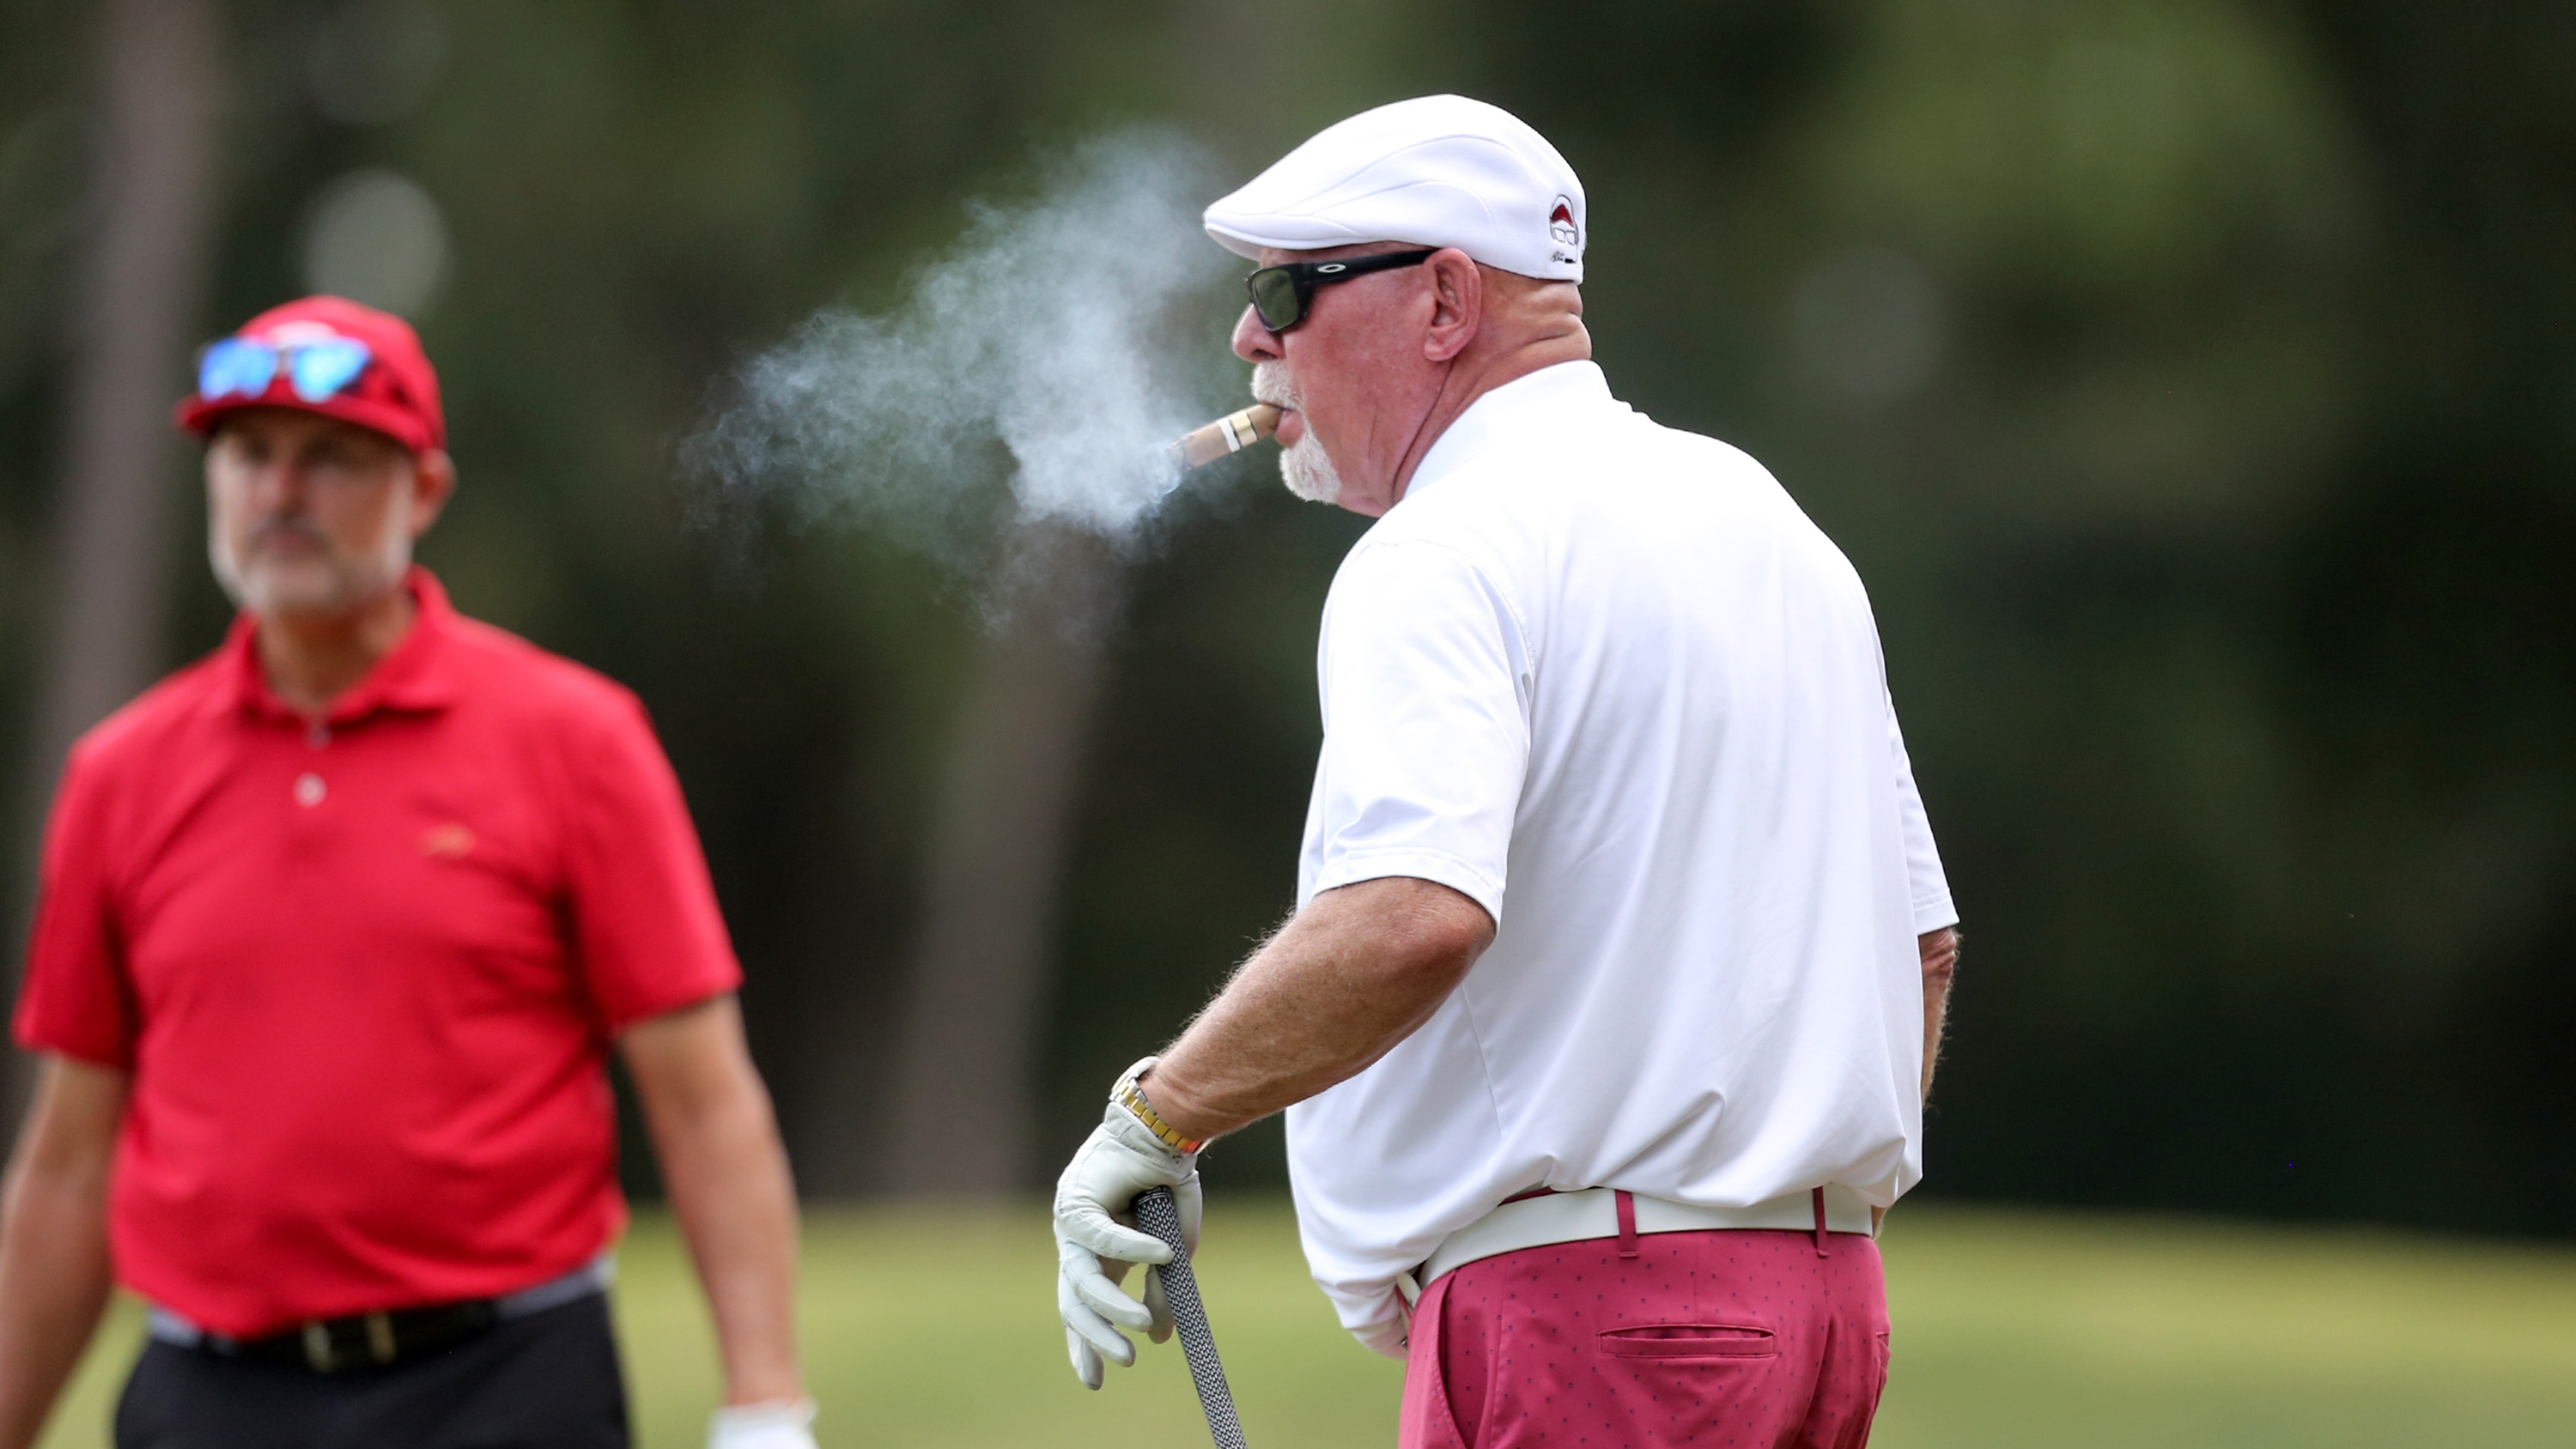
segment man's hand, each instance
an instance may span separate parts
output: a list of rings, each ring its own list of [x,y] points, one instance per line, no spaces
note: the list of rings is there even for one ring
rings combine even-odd
[[[817,1412],[812,1399],[735,1406],[717,1410],[711,1421],[707,1449],[817,1449],[809,1427]]]
[[[1141,1079],[1152,1112],[1183,1142],[1209,1140],[1344,1081],[1378,1059],[1432,1016],[1494,937],[1494,922],[1478,902],[1447,886],[1408,877],[1385,877],[1321,892],[1264,944],[1164,1056],[1139,1062],[1121,1082]],[[1059,1305],[1075,1373],[1089,1388],[1101,1385],[1104,1360],[1132,1365],[1135,1349],[1117,1328],[1145,1329],[1159,1342],[1171,1331],[1156,1278],[1149,1273],[1141,1305],[1117,1288],[1131,1264],[1162,1264],[1170,1255],[1159,1241],[1122,1224],[1137,1193],[1160,1184],[1175,1189],[1187,1243],[1195,1248],[1201,1207],[1194,1152],[1185,1155],[1114,1099],[1110,1110],[1059,1181],[1054,1214],[1059,1253]]]
[[[1179,1207],[1186,1242],[1195,1248],[1203,1211],[1195,1152],[1185,1154],[1161,1139],[1113,1095],[1101,1124],[1078,1151],[1058,1181],[1053,1212],[1059,1257],[1058,1302],[1072,1367],[1085,1387],[1099,1389],[1104,1378],[1104,1359],[1129,1367],[1135,1360],[1134,1346],[1117,1328],[1146,1331],[1156,1343],[1168,1339],[1172,1329],[1157,1277],[1148,1273],[1141,1304],[1118,1287],[1131,1265],[1164,1263],[1172,1257],[1165,1244],[1132,1226],[1132,1203],[1138,1194],[1157,1185],[1172,1188]],[[1155,1064],[1147,1057],[1119,1079],[1122,1088]]]

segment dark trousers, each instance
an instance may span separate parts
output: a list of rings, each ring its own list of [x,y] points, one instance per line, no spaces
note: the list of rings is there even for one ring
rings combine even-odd
[[[604,1295],[596,1295],[504,1323],[463,1343],[392,1366],[323,1374],[288,1364],[241,1359],[155,1341],[144,1350],[124,1390],[114,1422],[117,1449],[625,1449],[629,1442],[624,1388]]]

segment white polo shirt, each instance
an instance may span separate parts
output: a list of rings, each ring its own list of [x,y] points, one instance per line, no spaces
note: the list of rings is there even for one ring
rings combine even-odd
[[[1598,367],[1585,361],[1546,369],[1486,394],[1438,439],[1401,500],[1353,547],[1325,605],[1318,661],[1325,729],[1301,861],[1299,897],[1377,877],[1416,876],[1468,894],[1498,922],[1495,942],[1425,1026],[1360,1075],[1289,1110],[1290,1161],[1304,1243],[1314,1274],[1361,1340],[1392,1352],[1403,1335],[1394,1282],[1452,1232],[1524,1189],[1610,1186],[1693,1205],[1745,1205],[1835,1182],[1885,1206],[1920,1178],[1922,1000],[1916,935],[1957,921],[1897,727],[1866,592],[1850,564],[1762,467],[1725,443],[1660,427],[1613,398]]]

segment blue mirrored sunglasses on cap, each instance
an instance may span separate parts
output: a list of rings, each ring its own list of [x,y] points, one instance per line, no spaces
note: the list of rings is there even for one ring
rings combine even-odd
[[[257,397],[265,393],[282,367],[288,375],[297,398],[309,403],[319,403],[340,395],[358,379],[372,359],[372,352],[362,341],[338,336],[275,345],[243,337],[228,337],[209,345],[199,360],[198,393],[203,400],[213,401],[232,396]]]

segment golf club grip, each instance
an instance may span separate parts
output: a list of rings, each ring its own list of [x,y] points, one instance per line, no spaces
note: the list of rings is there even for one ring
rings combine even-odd
[[[1165,1243],[1174,1253],[1170,1263],[1147,1269],[1158,1276],[1217,1449],[1247,1449],[1190,1262],[1174,1193],[1168,1188],[1156,1187],[1138,1195],[1132,1206],[1138,1227]]]

